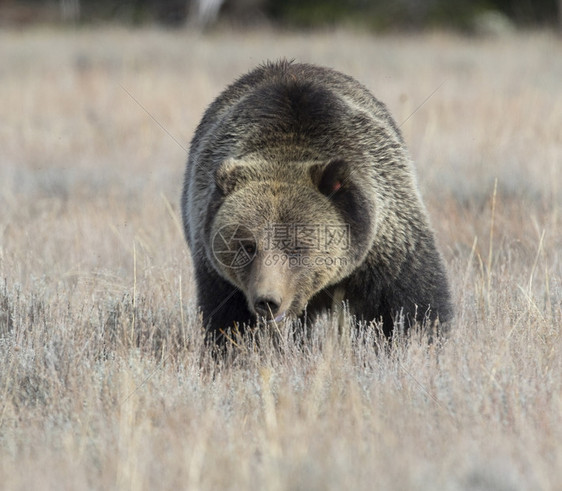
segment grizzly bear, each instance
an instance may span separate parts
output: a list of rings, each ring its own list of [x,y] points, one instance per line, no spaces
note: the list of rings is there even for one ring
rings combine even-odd
[[[405,332],[413,324],[437,326],[453,316],[447,279],[419,193],[413,168],[398,127],[383,104],[356,80],[337,71],[308,64],[282,61],[264,64],[232,83],[207,109],[192,139],[181,200],[183,224],[193,260],[199,303],[208,338],[219,342],[229,329],[299,318],[307,320],[344,304],[356,319],[377,322],[388,337],[396,326]]]

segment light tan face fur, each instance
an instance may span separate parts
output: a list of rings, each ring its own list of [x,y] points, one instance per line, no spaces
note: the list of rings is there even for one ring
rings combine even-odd
[[[313,185],[271,181],[255,181],[244,184],[226,197],[214,220],[211,233],[213,237],[220,237],[229,242],[230,248],[226,254],[216,248],[209,254],[217,271],[245,294],[250,312],[272,318],[301,315],[310,298],[324,288],[339,281],[353,269],[349,258],[350,236],[340,214],[327,197],[321,194]],[[256,312],[256,303],[262,298],[273,299],[278,307],[275,312]],[[242,260],[233,260],[234,256]],[[336,238],[331,234],[339,234]]]

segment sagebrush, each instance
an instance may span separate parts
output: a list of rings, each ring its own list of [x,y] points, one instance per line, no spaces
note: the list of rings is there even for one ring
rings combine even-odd
[[[546,33],[527,33],[500,39],[465,39],[442,34],[374,37],[344,31],[302,34],[217,32],[206,36],[188,32],[94,28],[86,30],[1,31],[0,214],[0,481],[5,489],[558,489],[562,480],[562,257],[561,207],[562,117],[560,40]],[[328,316],[313,325],[255,333],[254,339],[234,340],[227,358],[215,358],[203,344],[189,257],[179,223],[179,194],[188,141],[205,107],[234,76],[264,60],[283,57],[332,66],[361,80],[388,106],[404,133],[451,279],[456,316],[448,336],[429,345],[423,332],[384,340],[373,325],[348,320],[342,330]]]

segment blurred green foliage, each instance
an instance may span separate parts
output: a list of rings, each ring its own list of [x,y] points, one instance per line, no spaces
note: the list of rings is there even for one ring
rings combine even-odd
[[[442,26],[464,29],[470,27],[475,17],[486,11],[497,11],[518,25],[530,25],[556,23],[558,12],[557,0],[474,0],[398,0],[391,2],[380,0],[267,0],[268,10],[273,18],[286,24],[305,27],[349,22],[367,26],[377,30],[399,28],[420,28]]]
[[[404,30],[421,29],[429,27],[444,27],[464,30],[473,27],[475,19],[483,13],[493,11],[499,13],[508,21],[520,26],[549,25],[562,25],[562,0],[396,0],[392,2],[384,0],[123,0],[119,1],[101,0],[12,0],[0,2],[0,23],[9,23],[6,12],[12,13],[20,8],[29,17],[30,12],[35,9],[37,20],[52,20],[53,15],[46,15],[49,6],[51,14],[59,10],[63,19],[78,22],[110,21],[137,24],[159,22],[169,25],[181,25],[189,21],[206,25],[222,21],[240,24],[267,22],[274,25],[292,28],[305,28],[324,27],[343,24],[363,27],[372,30],[381,31],[397,29]],[[64,12],[72,12],[70,16]]]
[[[377,0],[269,0],[269,10],[274,18],[287,25],[301,27],[310,27],[346,23],[358,25],[376,30],[407,29],[429,27],[437,25],[445,25],[455,27],[463,27],[480,7],[478,3],[467,0],[456,0],[452,1],[438,0],[417,1],[413,0],[400,0],[392,2]]]

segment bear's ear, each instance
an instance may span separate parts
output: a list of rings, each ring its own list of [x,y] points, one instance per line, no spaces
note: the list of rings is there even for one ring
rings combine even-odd
[[[225,160],[215,172],[215,182],[218,188],[224,196],[226,196],[232,193],[244,179],[246,165],[242,162],[232,158]]]
[[[327,164],[323,164],[313,165],[310,170],[310,174],[313,182],[321,193],[330,198],[342,191],[346,188],[346,184],[350,185],[349,181],[350,175],[348,163],[344,160],[339,158],[331,161]]]

